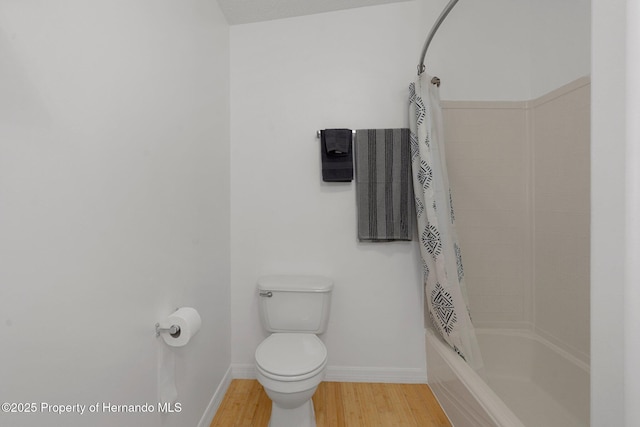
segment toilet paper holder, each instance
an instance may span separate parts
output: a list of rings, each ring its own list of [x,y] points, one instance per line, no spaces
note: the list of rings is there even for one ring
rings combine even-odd
[[[166,328],[160,327],[160,323],[156,323],[155,326],[156,333],[156,337],[159,337],[161,333],[163,333],[168,332],[172,337],[176,338],[180,335],[181,329],[180,331],[180,326],[176,325],[171,325],[170,327]]]

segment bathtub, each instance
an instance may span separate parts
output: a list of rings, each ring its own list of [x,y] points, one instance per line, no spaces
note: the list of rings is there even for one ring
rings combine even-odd
[[[434,393],[454,427],[589,427],[589,368],[586,364],[530,331],[476,329],[485,367],[482,377],[473,370],[439,337],[429,328],[426,333],[426,343],[428,382]]]

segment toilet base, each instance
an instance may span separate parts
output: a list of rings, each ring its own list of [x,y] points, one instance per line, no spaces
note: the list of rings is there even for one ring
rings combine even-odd
[[[312,399],[309,399],[299,407],[291,409],[287,409],[279,407],[273,402],[270,420],[268,426],[271,427],[316,427],[315,413]]]

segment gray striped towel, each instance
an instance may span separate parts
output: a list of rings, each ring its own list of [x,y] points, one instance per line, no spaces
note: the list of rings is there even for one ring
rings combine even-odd
[[[414,216],[414,202],[411,169],[411,157],[409,137],[409,129],[369,129],[371,130],[356,130],[356,180],[358,223],[358,239],[366,241],[412,240]]]

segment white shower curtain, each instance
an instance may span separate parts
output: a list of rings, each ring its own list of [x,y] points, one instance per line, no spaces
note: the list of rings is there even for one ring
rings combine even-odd
[[[423,266],[423,277],[428,313],[434,326],[442,336],[461,357],[475,370],[480,371],[483,365],[468,307],[461,253],[457,238],[451,192],[449,185],[445,159],[442,115],[438,87],[431,83],[431,77],[423,72],[410,87],[410,120],[413,181],[420,247]]]

